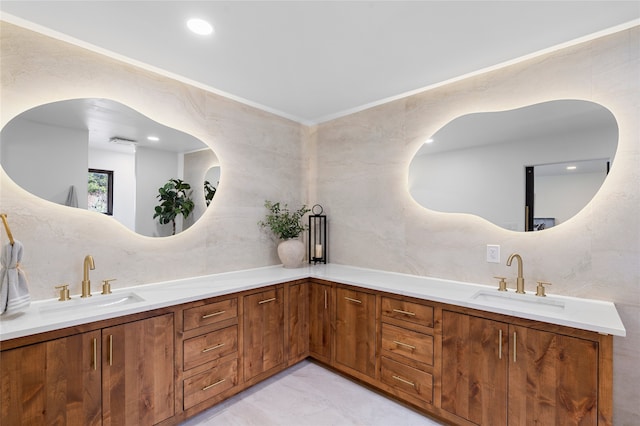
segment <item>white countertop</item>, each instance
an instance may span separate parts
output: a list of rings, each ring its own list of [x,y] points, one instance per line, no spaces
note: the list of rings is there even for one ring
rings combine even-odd
[[[0,341],[165,307],[309,277],[315,278],[439,302],[445,303],[581,329],[619,336],[626,336],[626,331],[613,302],[552,295],[542,298],[529,293],[523,294],[497,292],[496,287],[332,264],[311,266],[295,269],[285,269],[281,265],[170,281],[126,288],[113,288],[113,295],[105,296],[95,292],[91,298],[82,299],[77,295],[73,295],[70,301],[61,302],[51,299],[32,302],[23,312],[0,316]]]

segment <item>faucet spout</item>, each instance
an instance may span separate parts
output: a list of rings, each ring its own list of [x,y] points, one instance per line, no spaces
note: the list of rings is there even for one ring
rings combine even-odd
[[[518,275],[516,283],[516,293],[524,294],[525,292],[524,288],[525,288],[524,282],[523,271],[523,264],[522,257],[518,254],[514,253],[509,256],[506,265],[511,267],[512,261],[515,257],[518,263]]]
[[[91,296],[91,288],[89,276],[89,270],[95,270],[95,265],[93,257],[90,254],[84,257],[83,270],[82,293],[81,296],[83,298]]]

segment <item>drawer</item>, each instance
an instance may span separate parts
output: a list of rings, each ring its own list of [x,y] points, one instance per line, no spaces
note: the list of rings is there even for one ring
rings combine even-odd
[[[382,297],[382,315],[385,316],[410,322],[427,327],[433,328],[433,307],[420,304],[387,297]]]
[[[228,319],[237,317],[237,298],[234,298],[226,300],[212,303],[184,310],[183,316],[184,322],[184,331],[190,330],[195,328],[220,322]]]
[[[383,323],[382,326],[382,350],[426,364],[433,365],[434,351],[433,340],[433,336],[421,333],[395,326]]]
[[[238,345],[238,329],[237,324],[229,327],[185,340],[183,343],[184,356],[183,367],[185,371],[200,365],[217,359],[237,351]]]
[[[433,402],[433,378],[431,374],[421,371],[397,362],[385,357],[381,357],[381,381],[386,384],[396,389],[408,394],[416,397],[430,404]]]
[[[215,396],[237,385],[238,381],[238,360],[234,359],[211,370],[184,380],[183,382],[184,400],[184,409],[187,409],[199,403]]]

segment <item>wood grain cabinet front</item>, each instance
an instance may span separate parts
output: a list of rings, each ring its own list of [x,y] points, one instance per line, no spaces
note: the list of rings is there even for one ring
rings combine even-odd
[[[609,401],[605,402],[608,377],[608,373],[599,367],[599,340],[608,341],[612,336],[602,336],[595,333],[575,331],[579,337],[506,323],[457,312],[443,311],[442,352],[442,409],[475,423],[496,425],[521,424],[603,425],[611,424]]]
[[[183,310],[184,331],[188,331],[194,329],[221,322],[232,318],[236,318],[238,314],[237,298],[231,298],[224,300],[206,304]]]
[[[214,397],[238,385],[238,359],[236,358],[222,364],[214,368],[186,379],[183,381],[184,403],[184,408],[188,409],[206,400]]]
[[[174,415],[175,380],[174,375],[174,316],[170,313],[162,315],[4,351],[0,354],[1,386],[0,425],[153,425],[169,419]]]
[[[243,301],[244,316],[243,321],[243,345],[244,349],[243,356],[244,380],[246,381],[268,371],[284,367],[285,357],[284,306],[284,286],[276,286],[266,290],[244,296]]]
[[[394,319],[404,321],[428,328],[433,328],[434,324],[434,310],[432,306],[395,298],[386,297],[382,297],[382,315],[385,320]]]
[[[433,336],[421,333],[411,330],[384,323],[382,325],[382,354],[393,357],[394,354],[399,357],[406,358],[431,366],[433,365],[434,357],[434,345]]]
[[[382,356],[381,363],[381,371],[380,380],[384,383],[401,392],[400,396],[410,400],[414,397],[430,404],[433,402],[433,378],[432,374],[411,367],[404,364]]]
[[[335,342],[334,346],[336,367],[345,369],[348,373],[352,371],[374,378],[376,374],[376,294],[344,287],[337,287],[336,292],[336,328],[334,336]]]
[[[188,339],[183,342],[184,355],[183,368],[186,371],[198,366],[218,359],[235,352],[238,350],[238,328],[236,324],[228,327]]]

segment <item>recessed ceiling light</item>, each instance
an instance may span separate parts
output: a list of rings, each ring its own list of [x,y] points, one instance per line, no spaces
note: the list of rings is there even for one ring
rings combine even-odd
[[[427,144],[431,144],[435,141],[434,140],[433,138],[430,138],[428,139],[423,143]]]
[[[569,170],[576,170],[577,168],[577,166],[567,166],[566,169]]]
[[[153,142],[159,141],[159,137],[155,136],[149,136],[146,138],[150,141],[154,141]]]
[[[197,18],[193,18],[189,20],[188,19],[187,24],[188,28],[193,32],[200,35],[209,35],[213,33],[213,28],[211,24],[206,21],[202,19]]]

